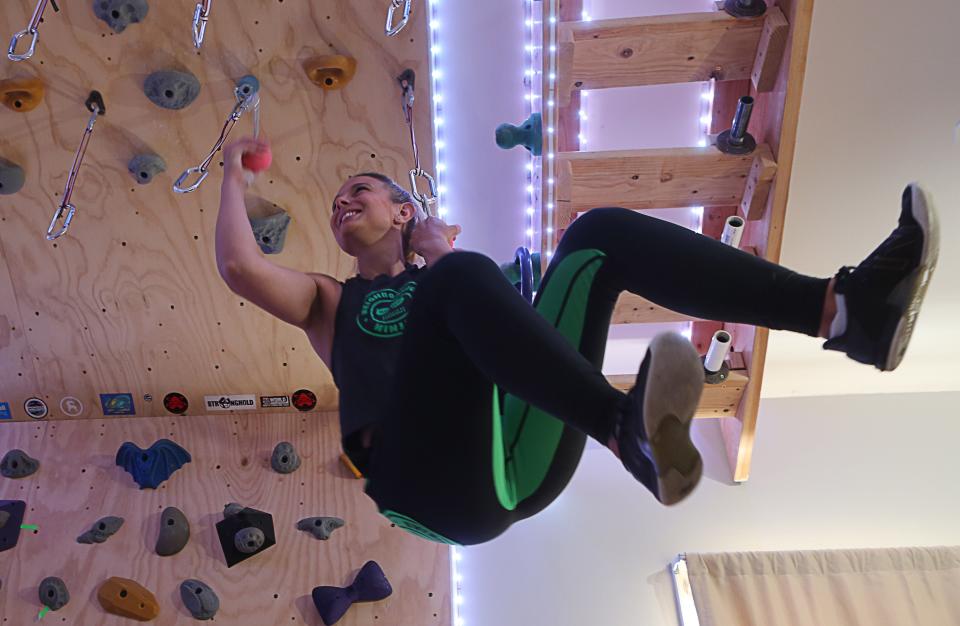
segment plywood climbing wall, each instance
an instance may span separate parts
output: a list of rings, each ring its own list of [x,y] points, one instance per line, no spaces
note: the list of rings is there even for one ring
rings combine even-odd
[[[171,187],[181,172],[200,163],[213,147],[235,102],[234,85],[249,73],[261,81],[262,131],[272,139],[274,162],[249,190],[248,209],[286,210],[292,218],[284,250],[271,258],[281,265],[346,278],[355,270],[354,260],[340,252],[327,225],[333,195],[348,175],[367,170],[381,171],[404,183],[413,158],[395,77],[408,67],[418,74],[416,128],[423,168],[433,172],[426,2],[416,2],[410,24],[394,39],[384,36],[385,0],[286,2],[282,0],[215,1],[201,51],[192,46],[193,2],[152,1],[146,19],[117,34],[94,15],[91,2],[62,2],[58,13],[48,6],[34,57],[21,63],[0,59],[0,80],[39,77],[47,89],[42,105],[26,113],[0,108],[0,156],[23,167],[27,182],[18,194],[0,196],[0,401],[8,403],[13,420],[26,419],[23,403],[34,395],[49,404],[49,419],[67,417],[60,404],[67,395],[79,400],[81,418],[102,418],[99,394],[130,393],[138,416],[164,415],[160,399],[173,390],[188,397],[191,414],[203,412],[203,396],[228,394],[287,395],[303,387],[317,394],[319,409],[337,406],[331,377],[299,330],[280,322],[231,293],[217,274],[213,234],[219,205],[220,158],[214,158],[210,175],[198,191],[180,196]],[[102,92],[107,112],[97,121],[72,199],[78,210],[68,234],[52,243],[43,238],[63,189],[89,114],[83,103],[93,89]],[[161,70],[189,71],[201,81],[201,93],[189,107],[175,112],[152,104],[141,90],[146,76]],[[345,90],[325,91],[311,83],[302,68],[305,60],[324,53],[356,57],[357,73]],[[29,24],[34,0],[10,0],[0,5],[0,32],[5,39]],[[126,167],[131,158],[141,152],[161,155],[168,168],[147,185],[138,185]],[[230,141],[253,132],[249,115],[231,132]]]
[[[301,624],[323,625],[310,597],[313,587],[323,585],[346,587],[368,559],[380,564],[394,591],[385,601],[355,604],[337,626],[445,626],[451,623],[449,548],[414,537],[392,526],[362,492],[362,481],[354,478],[338,461],[339,435],[336,413],[240,415],[57,421],[9,424],[0,428],[3,451],[18,447],[40,461],[40,471],[24,479],[0,478],[0,498],[26,501],[25,525],[37,525],[37,531],[23,530],[17,547],[0,553],[0,625],[32,624],[41,609],[37,585],[49,575],[64,579],[72,598],[60,611],[46,614],[39,624],[118,626],[133,622],[104,613],[95,595],[102,582],[112,576],[134,579],[153,593],[161,608],[154,625],[197,624],[180,600],[179,585],[185,578],[198,578],[212,587],[222,603],[213,623],[270,626]],[[215,530],[225,504],[233,501],[273,514],[277,544],[228,569]],[[186,448],[194,457],[157,490],[140,490],[129,475],[113,462],[121,443],[131,440],[144,449],[159,438],[169,438]],[[162,558],[154,552],[162,508],[180,507],[191,524],[191,539],[179,554]],[[82,545],[75,540],[98,519],[111,514],[126,519],[118,533],[102,544]],[[303,460],[296,472],[282,476],[270,468],[270,453],[278,441],[291,441]],[[316,516],[337,516],[347,523],[324,542],[296,529],[297,520]]]

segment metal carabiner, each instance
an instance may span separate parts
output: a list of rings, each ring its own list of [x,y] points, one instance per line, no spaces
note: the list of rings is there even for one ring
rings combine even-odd
[[[35,51],[39,33],[38,29],[48,0],[39,0],[27,28],[17,33],[12,38],[8,50],[8,58],[12,61],[22,61],[31,58]],[[32,37],[30,45],[25,54],[17,54],[16,49],[20,39],[29,35]],[[54,1],[54,9],[59,11],[59,9]]]
[[[201,48],[204,38],[206,26],[210,15],[212,0],[203,0],[196,5],[193,20],[193,39],[195,47],[199,50]]]
[[[386,19],[385,32],[387,36],[395,36],[407,25],[411,11],[412,0],[391,0]],[[393,24],[395,11],[400,7],[402,3],[404,7],[401,21],[395,26]]]
[[[418,168],[410,170],[409,174],[412,194],[420,204],[426,214],[431,217],[438,217],[437,213],[434,209],[437,201],[437,190],[434,178],[429,173]],[[428,182],[430,196],[426,195],[420,192],[417,185],[417,177],[424,177]]]

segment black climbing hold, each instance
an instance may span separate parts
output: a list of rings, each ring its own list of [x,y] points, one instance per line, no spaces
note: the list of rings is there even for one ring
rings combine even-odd
[[[165,162],[160,156],[152,154],[135,155],[128,164],[128,170],[134,178],[140,184],[146,184],[152,181],[155,175],[166,170]]]
[[[301,461],[292,444],[288,442],[280,442],[274,449],[271,459],[271,466],[277,472],[286,474],[291,473],[300,467]]]
[[[245,554],[254,554],[263,546],[265,539],[263,531],[255,527],[248,527],[237,531],[234,536],[234,544],[237,550]]]
[[[15,547],[18,541],[27,503],[23,501],[0,500],[0,512],[7,513],[7,522],[0,530],[0,552],[6,551]]]
[[[182,511],[175,507],[168,507],[161,512],[161,517],[159,534],[155,549],[159,556],[170,556],[178,553],[184,548],[190,538],[190,525]]]
[[[124,522],[124,518],[113,516],[108,516],[97,520],[90,529],[77,538],[77,542],[86,544],[99,543],[103,543],[111,536],[118,532]]]
[[[231,517],[237,514],[247,508],[242,505],[237,503],[228,503],[224,508],[224,517],[226,518]]]
[[[276,254],[282,252],[288,227],[291,221],[290,216],[284,211],[262,218],[249,218],[257,242],[264,254]]]
[[[123,32],[130,23],[138,23],[144,20],[148,12],[149,8],[146,0],[93,0],[93,7],[96,17],[106,22],[111,29],[118,33]]]
[[[25,180],[25,174],[23,169],[18,165],[0,157],[0,195],[11,195],[16,193],[23,187]]]
[[[141,489],[157,487],[171,476],[173,472],[192,460],[189,452],[177,444],[167,439],[160,439],[146,450],[141,449],[131,442],[125,442],[120,448],[116,456],[116,464],[122,467],[131,474]]]
[[[208,620],[213,619],[219,608],[220,604],[218,596],[209,586],[200,580],[192,579],[186,579],[180,586],[181,599],[196,620]]]
[[[176,110],[185,108],[193,102],[200,93],[200,81],[192,74],[174,70],[155,72],[149,75],[144,82],[144,93],[153,103],[163,108]]]
[[[522,145],[535,156],[541,156],[543,143],[542,118],[540,113],[534,113],[518,127],[508,123],[501,124],[496,130],[496,144],[503,149],[510,149],[518,145]]]
[[[70,599],[69,593],[63,580],[57,577],[47,577],[39,585],[38,593],[41,604],[48,607],[53,611],[57,611],[68,603]]]
[[[300,520],[297,525],[297,529],[309,532],[315,537],[322,540],[327,540],[335,529],[343,527],[345,524],[344,520],[334,517],[311,517]]]
[[[228,567],[235,565],[275,545],[276,541],[272,516],[268,513],[253,509],[248,507],[235,514],[228,517],[216,524],[218,536]],[[259,529],[263,535],[263,543],[256,547],[256,551],[248,554],[241,551],[236,547],[235,540],[239,531],[252,528]]]
[[[320,586],[313,589],[311,594],[314,604],[324,623],[328,626],[335,624],[348,610],[356,602],[369,602],[382,600],[390,596],[393,590],[382,569],[376,561],[368,561],[359,571],[352,584],[344,588],[331,586]]]
[[[40,464],[38,460],[32,458],[23,451],[18,449],[13,449],[6,453],[0,462],[0,474],[5,477],[14,479],[27,477],[35,473],[39,468]]]

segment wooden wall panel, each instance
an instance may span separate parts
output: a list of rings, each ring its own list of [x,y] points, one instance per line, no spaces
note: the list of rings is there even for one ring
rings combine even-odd
[[[151,2],[147,19],[117,35],[93,15],[90,3],[62,3],[59,13],[47,8],[35,57],[23,62],[0,61],[0,79],[39,75],[48,89],[43,104],[27,114],[0,109],[0,155],[22,165],[28,180],[18,195],[0,196],[0,244],[11,285],[18,315],[28,325],[25,331],[3,304],[1,340],[14,325],[20,347],[0,345],[0,401],[10,402],[18,419],[26,419],[21,406],[28,395],[49,396],[52,417],[61,417],[57,406],[62,395],[74,395],[84,402],[87,417],[101,417],[97,393],[131,392],[139,415],[164,414],[159,401],[170,390],[186,394],[194,411],[202,406],[203,394],[288,394],[302,387],[316,392],[321,407],[336,407],[336,392],[329,374],[300,331],[282,323],[232,294],[217,274],[214,257],[214,231],[219,202],[220,154],[213,159],[210,177],[193,194],[174,194],[171,186],[182,171],[204,160],[234,105],[234,82],[247,73],[257,76],[262,84],[262,131],[272,139],[274,163],[251,187],[248,207],[264,202],[283,208],[293,217],[283,253],[270,258],[282,265],[344,278],[354,273],[355,261],[339,250],[328,227],[329,206],[339,185],[351,174],[370,169],[387,173],[404,185],[413,159],[395,77],[408,66],[418,72],[416,126],[424,169],[433,170],[426,3],[416,3],[411,23],[394,39],[382,33],[387,3],[380,0],[295,2],[249,0],[240,5],[214,4],[202,50],[194,50],[190,31],[193,3]],[[73,196],[78,211],[68,234],[52,244],[44,239],[89,115],[83,103],[93,88],[102,92],[107,112],[97,121]],[[200,95],[188,108],[174,112],[154,106],[142,93],[143,80],[155,70],[188,69],[202,84]],[[318,53],[356,56],[359,68],[353,82],[341,91],[324,92],[308,80],[301,63]],[[128,159],[142,151],[163,156],[168,169],[147,186],[137,185],[127,170]],[[33,2],[7,2],[0,6],[0,29],[9,34],[27,25]],[[21,369],[8,357],[33,350],[38,380],[14,381]],[[243,117],[227,141],[252,134],[252,116]],[[144,393],[156,398],[152,404],[143,402]]]
[[[131,622],[105,613],[96,599],[96,589],[110,576],[130,577],[155,594],[161,607],[155,625],[196,624],[179,599],[179,584],[186,578],[199,578],[212,586],[222,602],[215,623],[268,625],[291,624],[322,625],[309,595],[317,585],[347,586],[368,559],[380,563],[395,592],[382,602],[356,604],[338,624],[349,626],[369,624],[435,626],[451,624],[449,548],[408,535],[377,514],[375,504],[362,493],[363,481],[353,478],[338,460],[339,436],[335,413],[178,417],[7,424],[2,430],[1,454],[17,446],[42,462],[38,473],[20,480],[0,478],[0,499],[26,500],[25,524],[37,524],[39,533],[23,532],[15,549],[0,553],[0,610],[5,624],[31,624],[40,610],[36,587],[47,575],[63,578],[71,594],[69,605],[45,616],[41,623],[120,626]],[[278,544],[246,561],[227,569],[215,529],[225,503],[235,501],[273,514]],[[127,473],[113,463],[119,445],[129,440],[144,448],[164,436],[184,446],[194,458],[156,490],[140,490]],[[182,552],[167,558],[154,553],[161,510],[169,505],[182,509],[191,524],[191,539]],[[75,538],[106,514],[126,518],[121,530],[101,545],[78,544]],[[284,440],[292,442],[302,457],[302,466],[289,476],[273,472],[268,463],[273,446]],[[347,523],[324,542],[294,528],[300,518],[325,515],[341,517]]]

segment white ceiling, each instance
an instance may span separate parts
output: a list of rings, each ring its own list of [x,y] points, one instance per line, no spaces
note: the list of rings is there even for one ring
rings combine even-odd
[[[960,376],[951,360],[960,350],[960,254],[949,245],[960,232],[960,220],[955,209],[960,193],[960,144],[953,133],[960,116],[960,83],[958,79],[960,4],[953,0],[937,0],[911,5],[855,0],[840,3],[818,0],[815,9],[781,262],[796,271],[817,276],[831,276],[841,264],[858,264],[896,225],[901,190],[908,181],[919,180],[931,193],[939,209],[942,229],[941,258],[906,359],[896,372],[883,374],[834,352],[823,353],[818,340],[781,331],[771,332],[763,397],[943,391],[960,390]],[[465,227],[458,244],[506,261],[525,238],[525,151],[500,151],[493,142],[494,127],[505,121],[517,123],[526,117],[521,78],[525,66],[522,4],[513,2],[439,4],[444,124],[450,220]],[[699,85],[610,90],[590,93],[586,134],[590,150],[696,145]],[[586,0],[586,8],[593,19],[710,10],[706,0]],[[613,332],[604,369],[611,374],[636,371],[651,329],[631,327]]]

